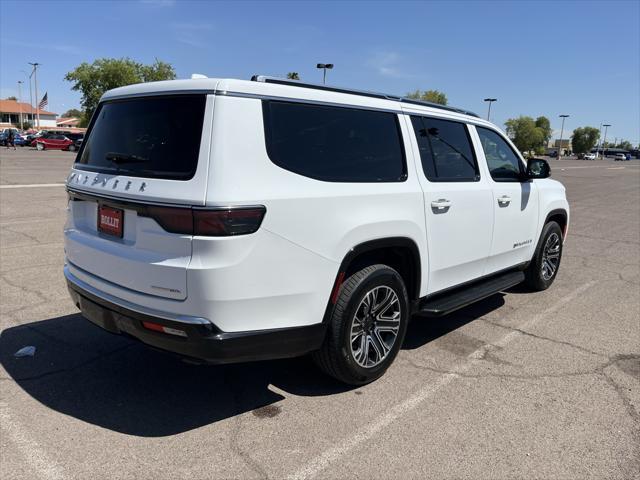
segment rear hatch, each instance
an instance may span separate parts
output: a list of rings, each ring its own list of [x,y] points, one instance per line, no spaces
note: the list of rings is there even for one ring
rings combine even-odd
[[[65,230],[65,251],[70,266],[103,280],[136,292],[179,300],[187,298],[186,270],[191,258],[191,235],[188,228],[181,228],[181,222],[188,222],[192,206],[202,206],[205,200],[208,171],[208,157],[214,97],[201,93],[188,94],[157,94],[109,99],[99,104],[67,182],[70,200],[68,220]]]

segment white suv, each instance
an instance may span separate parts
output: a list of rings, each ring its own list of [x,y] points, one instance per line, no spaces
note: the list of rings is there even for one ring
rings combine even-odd
[[[203,78],[141,84],[111,90],[103,96],[67,181],[69,204],[65,236],[65,273],[71,296],[86,318],[112,332],[130,335],[150,345],[211,364],[297,356],[311,352],[322,370],[349,384],[362,384],[382,376],[401,347],[411,314],[438,317],[522,282],[537,291],[549,287],[557,274],[570,215],[563,185],[551,179],[548,163],[532,158],[527,166],[512,143],[492,124],[467,111],[387,95],[341,89],[257,76],[252,81]]]

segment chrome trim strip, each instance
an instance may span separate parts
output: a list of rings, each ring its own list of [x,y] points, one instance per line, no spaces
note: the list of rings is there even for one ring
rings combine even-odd
[[[127,208],[133,210],[139,209],[139,207],[150,206],[211,211],[214,210],[232,210],[258,208],[266,208],[266,206],[261,204],[220,204],[208,205],[182,204],[148,201],[150,200],[137,199],[126,197],[121,197],[105,194],[101,192],[90,191],[73,188],[67,185],[66,189],[70,197],[73,199],[103,203],[116,205],[121,208]]]
[[[149,92],[129,93],[128,94],[112,95],[100,98],[100,103],[105,103],[116,100],[140,97],[158,96],[177,95],[185,95],[214,94],[216,89],[185,89],[181,90],[161,90]]]
[[[374,111],[380,111],[398,114],[408,114],[405,108],[411,108],[413,105],[425,107],[466,117],[468,121],[483,120],[472,112],[468,112],[461,109],[450,107],[441,108],[426,102],[414,101],[393,96],[385,97],[374,97],[360,93],[345,91],[325,90],[350,95],[363,96],[369,98],[377,98],[378,100],[394,102],[398,104],[400,108],[385,108],[348,103],[330,102],[318,100],[305,99],[297,97],[288,97],[231,91],[224,90],[204,89],[192,90],[175,90],[135,93],[111,96],[100,100],[101,103],[130,98],[155,96],[199,94],[214,95],[242,98],[265,100],[283,101],[295,103],[301,103],[367,110]],[[478,123],[484,126],[484,123]]]
[[[373,111],[379,111],[398,114],[403,114],[401,109],[386,108],[346,103],[342,103],[323,101],[292,97],[287,97],[249,93],[229,91],[222,91],[220,90],[215,92],[215,95],[242,98],[279,101],[294,103],[298,103],[346,108]],[[386,99],[393,102],[395,100]]]
[[[107,293],[101,291],[83,281],[71,273],[68,265],[65,265],[63,270],[66,279],[81,289],[105,301],[113,304],[122,308],[130,310],[140,314],[164,319],[180,323],[192,325],[212,325],[212,322],[204,318],[184,315],[174,314],[144,307],[116,297]]]

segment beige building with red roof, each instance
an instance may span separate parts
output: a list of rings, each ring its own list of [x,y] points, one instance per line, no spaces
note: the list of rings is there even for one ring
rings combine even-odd
[[[36,127],[37,112],[35,108],[31,107],[28,103],[20,102],[13,100],[0,100],[0,126],[4,127],[13,126],[18,126],[20,119],[20,113],[22,113],[23,122],[30,121],[34,127]],[[40,124],[40,128],[57,127],[56,118],[56,113],[43,110],[39,110]]]

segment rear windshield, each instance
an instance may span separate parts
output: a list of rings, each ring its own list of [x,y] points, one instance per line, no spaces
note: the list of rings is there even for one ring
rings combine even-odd
[[[76,168],[104,173],[153,178],[184,180],[192,178],[196,171],[201,141],[206,95],[175,95],[159,97],[147,97],[107,102],[100,105],[93,118],[91,126],[76,163]]]

